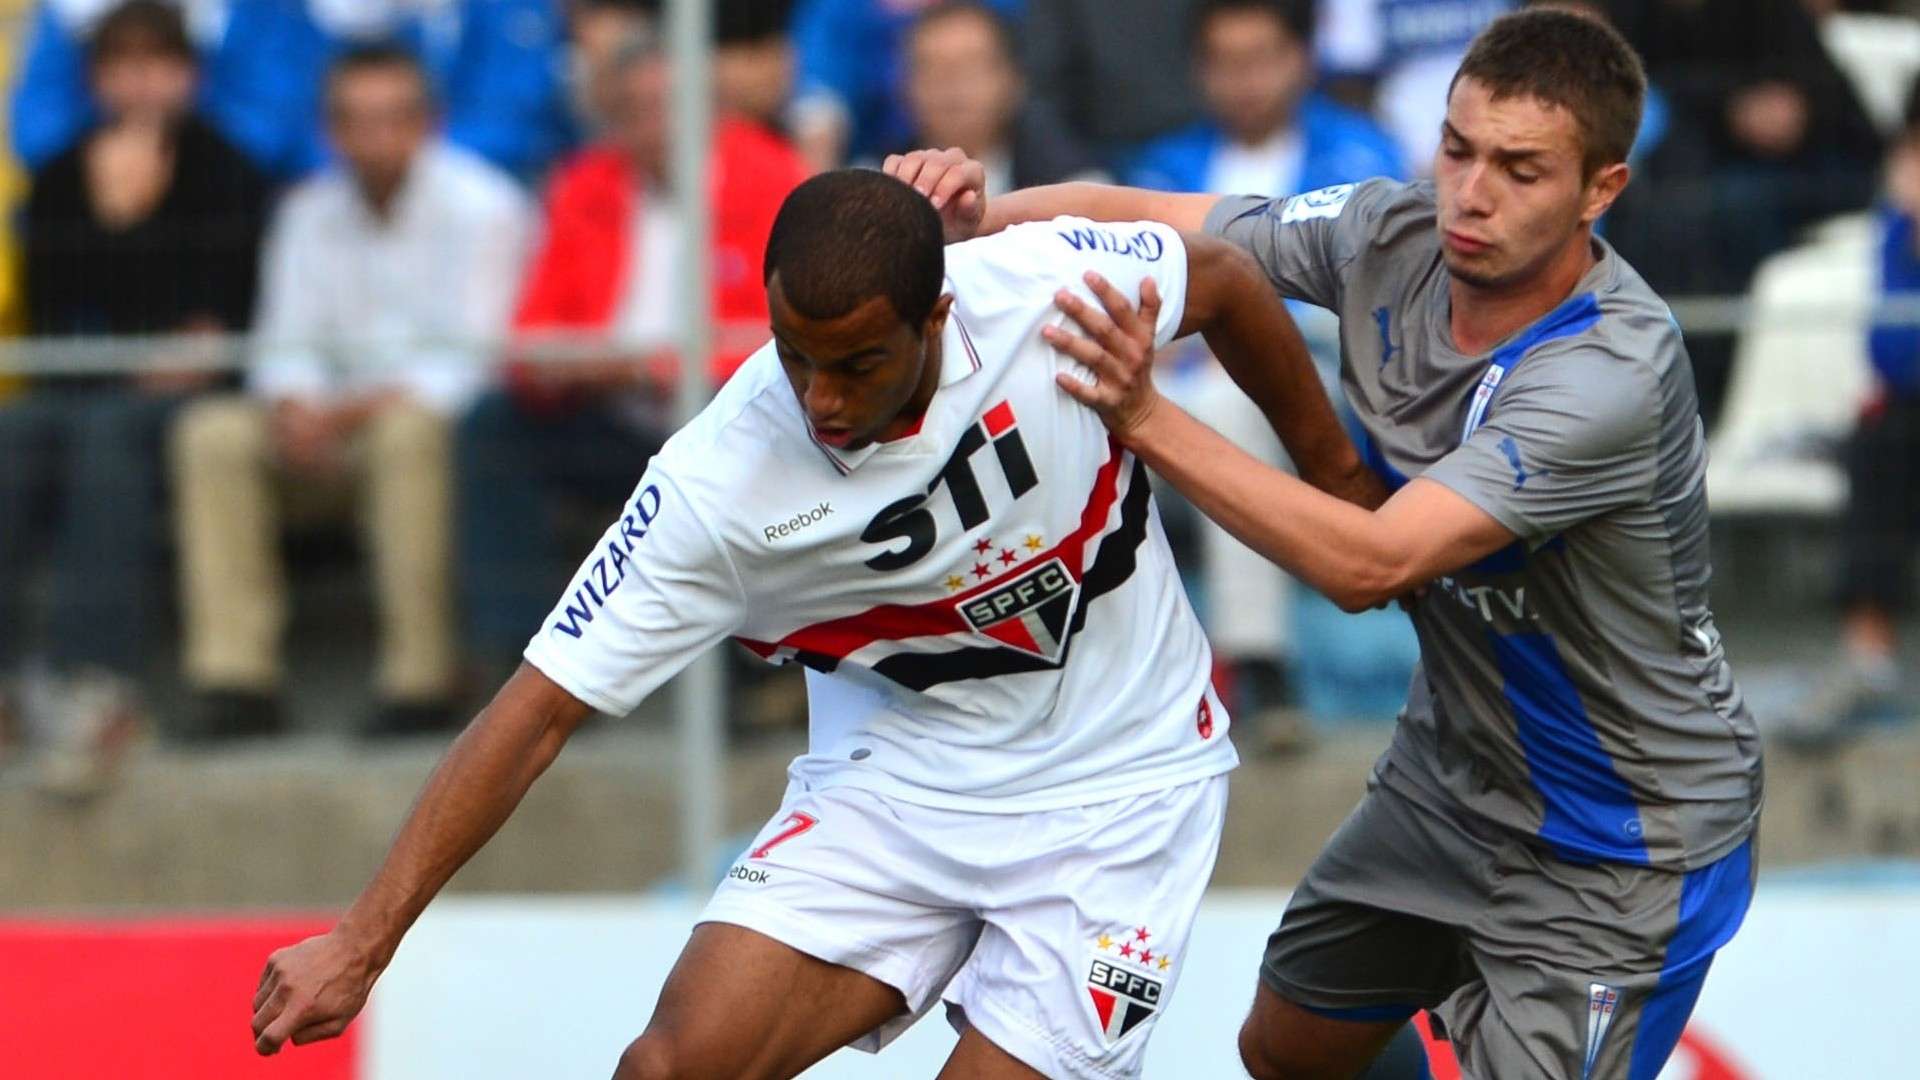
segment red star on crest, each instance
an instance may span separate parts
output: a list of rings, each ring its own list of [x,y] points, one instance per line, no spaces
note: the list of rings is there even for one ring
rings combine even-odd
[[[1154,959],[1154,955],[1150,949],[1146,949],[1141,952],[1139,959],[1142,964],[1151,964]]]
[[[977,563],[973,570],[974,575],[979,578],[985,578],[990,575],[991,570],[987,564],[983,563]]]
[[[1134,951],[1130,943],[1122,943],[1119,948],[1119,952],[1123,957],[1131,959],[1134,955]]]
[[[1143,943],[1149,940],[1151,936],[1146,928],[1140,927],[1134,931],[1135,940]]]
[[[983,538],[975,543],[974,550],[979,554],[986,554],[993,546],[990,538]]]
[[[1003,549],[999,557],[999,561],[1004,565],[1014,563],[1017,559],[1017,555],[1010,549]]]

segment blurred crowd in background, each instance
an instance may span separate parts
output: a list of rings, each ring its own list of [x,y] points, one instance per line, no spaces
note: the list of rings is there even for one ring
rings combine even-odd
[[[92,791],[115,752],[143,727],[176,742],[223,742],[286,730],[287,697],[312,641],[287,640],[294,577],[344,552],[370,579],[374,701],[357,726],[366,736],[450,730],[509,671],[583,550],[673,429],[680,216],[668,166],[670,79],[658,2],[632,0],[0,0],[12,84],[0,309],[13,343],[0,373],[0,748],[37,747],[51,790]],[[1105,180],[1175,190],[1285,194],[1381,175],[1414,178],[1429,171],[1454,65],[1475,33],[1517,0],[715,0],[711,310],[719,381],[765,339],[760,247],[783,196],[807,174],[921,146],[958,147],[986,165],[990,192],[1070,180]],[[1602,233],[1668,299],[1752,297],[1872,308],[1835,332],[1687,326],[1704,412],[1732,492],[1794,453],[1787,416],[1845,414],[1819,479],[1790,487],[1782,505],[1837,516],[1842,650],[1806,703],[1806,724],[1827,728],[1899,694],[1898,627],[1920,523],[1920,312],[1899,295],[1920,288],[1919,4],[1807,0],[1554,0],[1613,22],[1645,57],[1652,88],[1628,190]],[[1219,659],[1219,684],[1257,746],[1285,752],[1309,737],[1303,715],[1392,717],[1417,650],[1398,612],[1344,618],[1210,525],[1174,508],[1176,540]],[[1249,448],[1283,462],[1277,440],[1202,349],[1163,356],[1169,394]],[[791,723],[795,697],[741,665],[742,722]],[[1295,310],[1332,387],[1338,347],[1326,312]]]

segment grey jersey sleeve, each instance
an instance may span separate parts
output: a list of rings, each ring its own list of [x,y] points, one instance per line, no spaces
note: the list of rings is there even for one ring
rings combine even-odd
[[[1496,394],[1482,424],[1457,448],[1423,474],[1464,496],[1533,547],[1578,524],[1651,496],[1656,476],[1661,405],[1657,378],[1650,366],[1586,344],[1544,348],[1520,362]]]
[[[1218,200],[1202,226],[1207,233],[1226,239],[1252,252],[1282,296],[1338,310],[1346,269],[1370,242],[1384,205],[1406,185],[1383,178],[1344,184],[1286,197],[1230,196]]]

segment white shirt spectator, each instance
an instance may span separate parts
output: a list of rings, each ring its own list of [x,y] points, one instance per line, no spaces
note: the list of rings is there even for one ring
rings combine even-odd
[[[206,47],[216,44],[225,31],[232,0],[176,0],[175,6],[180,8],[190,35],[197,44]],[[69,31],[80,37],[89,35],[101,20],[125,0],[46,0],[46,5]]]
[[[1229,138],[1216,152],[1207,170],[1205,191],[1217,193],[1262,192],[1288,193],[1297,191],[1306,156],[1306,143],[1296,127],[1288,127],[1251,146]]]
[[[630,238],[638,249],[629,260],[616,325],[619,344],[641,351],[672,347],[679,322],[672,268],[679,266],[682,252],[680,209],[672,195],[658,188],[648,187],[637,201]]]
[[[444,143],[423,148],[385,219],[377,215],[348,174],[336,166],[297,187],[277,212],[266,248],[257,352],[248,387],[260,397],[321,400],[398,388],[434,410],[456,416],[484,386],[493,354],[506,331],[530,238],[530,203],[512,180],[476,156]]]

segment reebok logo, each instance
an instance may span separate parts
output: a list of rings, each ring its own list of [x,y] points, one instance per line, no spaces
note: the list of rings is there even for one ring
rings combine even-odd
[[[767,870],[759,868],[751,868],[740,865],[734,865],[725,877],[754,885],[765,884],[770,881],[770,875]]]
[[[804,529],[823,520],[835,512],[828,501],[822,501],[819,505],[808,511],[796,515],[788,520],[762,527],[766,542],[771,543]]]

